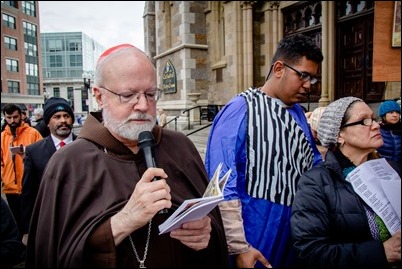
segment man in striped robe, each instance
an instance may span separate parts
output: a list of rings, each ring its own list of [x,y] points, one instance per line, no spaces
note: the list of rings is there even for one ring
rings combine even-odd
[[[295,35],[283,38],[273,58],[271,67],[265,83],[261,88],[250,88],[234,97],[215,117],[208,141],[205,166],[211,178],[219,163],[223,163],[222,172],[233,169],[224,191],[225,201],[220,204],[226,234],[229,253],[233,256],[236,267],[292,267],[294,261],[292,246],[290,226],[291,207],[296,190],[298,180],[301,174],[322,161],[302,108],[298,103],[305,98],[311,86],[317,82],[316,76],[324,56],[313,40],[303,35]]]

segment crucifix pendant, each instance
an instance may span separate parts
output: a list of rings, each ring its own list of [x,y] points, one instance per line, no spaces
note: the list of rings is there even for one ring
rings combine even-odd
[[[140,261],[139,269],[140,268],[146,268],[144,262],[146,261]]]

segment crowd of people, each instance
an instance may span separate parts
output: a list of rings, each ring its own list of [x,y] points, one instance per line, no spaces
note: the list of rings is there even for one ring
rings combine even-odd
[[[129,44],[121,44],[106,50],[98,59],[92,91],[101,111],[89,113],[77,137],[71,130],[76,119],[72,108],[64,98],[50,97],[42,108],[34,109],[35,123],[33,127],[24,120],[22,108],[15,104],[7,104],[2,111],[6,122],[1,134],[1,162],[2,198],[0,235],[2,264],[8,269],[21,263],[26,267],[176,267],[289,268],[401,268],[400,215],[385,196],[381,198],[389,214],[399,214],[394,224],[352,184],[351,177],[372,161],[385,160],[396,179],[400,182],[401,128],[400,104],[391,99],[381,103],[376,114],[364,100],[351,96],[338,99],[307,113],[300,104],[316,82],[323,55],[315,41],[299,33],[284,38],[279,42],[264,84],[259,87],[251,87],[234,96],[215,116],[209,135],[204,163],[190,139],[182,133],[166,128],[166,113],[156,105],[162,93],[157,87],[156,68],[144,52]],[[158,228],[184,200],[201,197],[218,166],[223,174],[232,170],[223,192],[224,200],[205,216],[188,222],[168,233],[159,234]],[[143,132],[151,133],[151,140],[145,142],[140,139]],[[373,183],[363,180],[362,184],[371,190]]]

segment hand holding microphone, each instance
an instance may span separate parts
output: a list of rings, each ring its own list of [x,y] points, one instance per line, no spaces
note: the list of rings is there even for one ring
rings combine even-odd
[[[147,168],[154,167],[156,167],[154,147],[155,145],[155,141],[153,135],[150,131],[144,131],[139,134],[138,141],[138,145],[141,151],[143,152]],[[166,208],[159,211],[159,214],[167,213],[168,212]],[[160,179],[156,177],[155,177],[153,181]]]

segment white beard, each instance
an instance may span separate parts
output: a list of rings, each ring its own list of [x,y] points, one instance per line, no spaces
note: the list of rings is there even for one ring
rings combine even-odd
[[[116,134],[121,137],[126,139],[132,141],[138,140],[138,136],[141,132],[146,131],[151,131],[156,123],[155,118],[150,115],[145,113],[135,112],[128,117],[127,119],[120,121],[114,118],[107,107],[108,106],[104,106],[102,112],[104,124],[111,132]],[[146,119],[150,120],[143,124],[136,124],[133,120],[137,119]]]

